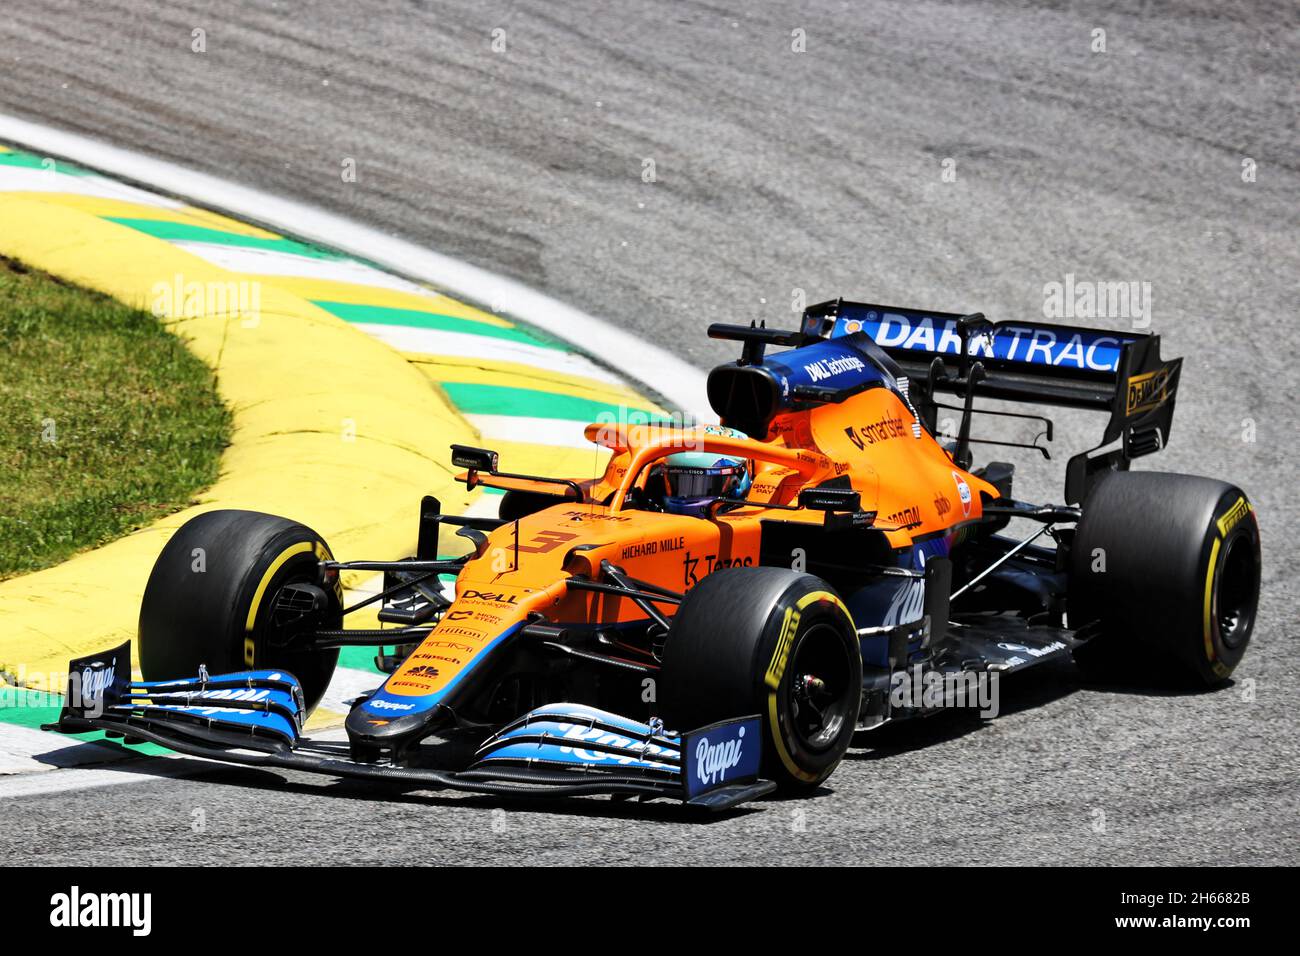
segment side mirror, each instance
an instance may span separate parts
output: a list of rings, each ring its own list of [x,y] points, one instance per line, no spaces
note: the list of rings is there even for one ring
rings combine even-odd
[[[861,511],[860,492],[850,488],[821,486],[801,489],[798,500],[800,507],[810,510],[828,512],[842,512],[855,513]]]
[[[451,462],[455,467],[468,469],[472,471],[482,471],[491,474],[497,471],[499,457],[496,451],[464,445],[451,444]]]
[[[876,512],[862,512],[860,492],[848,487],[820,486],[801,489],[798,500],[799,507],[810,510],[825,512],[824,524],[828,527],[858,527],[870,525],[875,521]]]

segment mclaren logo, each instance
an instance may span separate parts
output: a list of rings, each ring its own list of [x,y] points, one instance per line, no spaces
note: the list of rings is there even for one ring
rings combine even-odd
[[[1169,369],[1163,368],[1156,371],[1128,377],[1127,384],[1126,416],[1131,416],[1158,408],[1168,399]]]

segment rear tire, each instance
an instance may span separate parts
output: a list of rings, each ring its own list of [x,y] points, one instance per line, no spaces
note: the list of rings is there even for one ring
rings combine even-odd
[[[1076,629],[1089,622],[1100,622],[1100,634],[1076,650],[1075,659],[1090,674],[1109,677],[1141,670],[1190,679],[1203,686],[1225,681],[1242,658],[1251,636],[1257,609],[1261,567],[1259,530],[1250,502],[1239,488],[1218,480],[1178,474],[1118,472],[1103,479],[1087,497],[1071,549],[1069,624]]]
[[[325,692],[337,662],[338,651],[288,651],[271,645],[271,609],[275,593],[287,583],[315,583],[318,560],[333,558],[324,540],[308,527],[280,517],[250,511],[216,510],[196,516],[175,532],[157,558],[144,593],[138,631],[141,672],[147,681],[195,676],[202,664],[213,674],[264,668],[282,669],[294,675],[301,684],[308,710],[314,709]],[[341,595],[338,588],[328,588],[327,627],[341,627]]]
[[[827,779],[842,759],[855,731],[861,694],[862,662],[852,617],[831,587],[819,578],[781,568],[755,567],[721,570],[706,577],[687,594],[675,617],[665,646],[660,681],[662,712],[666,723],[682,733],[722,720],[759,713],[763,723],[763,774],[786,789],[811,789]]]

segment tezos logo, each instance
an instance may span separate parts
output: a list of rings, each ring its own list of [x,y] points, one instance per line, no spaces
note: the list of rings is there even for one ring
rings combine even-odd
[[[728,770],[739,766],[743,753],[743,738],[745,734],[745,727],[739,727],[736,738],[714,745],[710,743],[707,737],[701,737],[696,746],[695,765],[696,773],[700,783],[707,786],[724,781]]]

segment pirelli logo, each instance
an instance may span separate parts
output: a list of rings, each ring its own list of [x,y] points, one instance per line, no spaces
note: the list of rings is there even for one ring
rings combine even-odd
[[[801,614],[798,610],[790,608],[785,611],[783,624],[769,667],[765,676],[765,683],[768,688],[775,691],[779,686],[788,662],[789,651],[794,637],[797,632]]]
[[[1217,527],[1221,538],[1226,536],[1230,530],[1238,524],[1250,511],[1251,507],[1243,495],[1232,506],[1217,522]]]
[[[1155,371],[1129,377],[1127,383],[1126,417],[1159,408],[1168,399],[1169,368],[1165,367]]]

